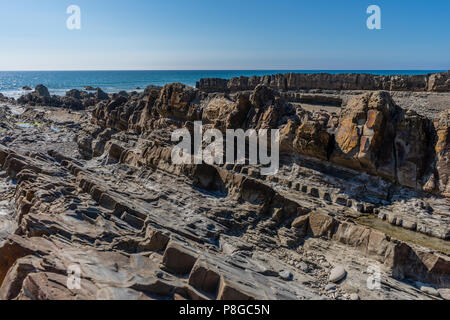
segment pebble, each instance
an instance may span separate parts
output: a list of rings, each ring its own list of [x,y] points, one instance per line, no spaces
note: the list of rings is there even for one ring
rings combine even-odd
[[[297,267],[304,272],[307,272],[308,270],[309,269],[307,264],[303,262],[300,262]]]
[[[290,281],[292,280],[294,276],[292,272],[285,270],[284,270],[279,273],[280,278],[284,279],[282,280]]]
[[[333,283],[336,283],[342,280],[347,274],[347,273],[343,266],[338,266],[333,269],[332,269],[329,277],[329,281]]]
[[[325,288],[326,291],[332,291],[336,290],[336,285],[334,284],[327,284]]]

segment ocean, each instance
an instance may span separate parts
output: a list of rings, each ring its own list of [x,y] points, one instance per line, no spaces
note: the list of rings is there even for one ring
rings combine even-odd
[[[106,92],[117,92],[123,90],[132,91],[139,87],[143,89],[149,85],[157,85],[162,86],[168,83],[179,82],[192,86],[202,78],[222,78],[227,79],[240,76],[257,76],[291,72],[300,73],[366,73],[380,75],[385,75],[400,74],[411,75],[432,73],[446,71],[444,70],[210,70],[204,71],[201,71],[0,71],[0,92],[6,96],[17,98],[26,92],[22,89],[25,85],[34,88],[37,84],[42,84],[48,87],[51,94],[64,95],[69,89],[83,89],[87,86],[98,87],[102,88]]]

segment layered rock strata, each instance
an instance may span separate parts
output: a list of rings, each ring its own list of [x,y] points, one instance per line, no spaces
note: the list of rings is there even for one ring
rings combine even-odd
[[[367,74],[331,74],[323,73],[309,74],[291,73],[262,76],[244,77],[237,77],[229,80],[216,78],[209,78],[201,79],[197,84],[198,89],[209,92],[232,92],[250,90],[254,90],[258,85],[262,84],[274,89],[283,90],[319,89],[328,90],[374,90],[397,91],[417,91],[446,92],[450,92],[450,71],[442,73],[419,75],[392,75],[386,76]]]

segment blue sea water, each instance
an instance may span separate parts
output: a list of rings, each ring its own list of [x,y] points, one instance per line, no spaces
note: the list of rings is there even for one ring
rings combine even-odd
[[[196,82],[203,78],[222,78],[227,79],[240,76],[257,76],[291,72],[300,73],[321,73],[323,72],[337,74],[338,73],[365,73],[381,75],[404,74],[409,75],[424,74],[445,71],[443,70],[230,70],[209,70],[207,71],[0,71],[0,92],[4,95],[17,98],[25,93],[22,89],[25,85],[33,88],[38,84],[42,84],[48,87],[51,94],[64,95],[67,90],[74,89],[83,89],[87,86],[98,87],[109,93],[124,90],[129,91],[136,90],[137,87],[144,88],[148,85],[163,85],[174,82],[180,82],[191,86],[195,86]]]

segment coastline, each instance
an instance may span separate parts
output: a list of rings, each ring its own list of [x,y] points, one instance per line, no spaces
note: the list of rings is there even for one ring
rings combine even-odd
[[[389,299],[448,299],[450,265],[448,200],[450,187],[448,178],[449,92],[382,91],[305,89],[297,90],[278,89],[271,81],[250,90],[208,92],[178,83],[145,87],[144,93],[122,92],[108,94],[98,87],[93,91],[70,90],[65,96],[55,96],[42,84],[13,103],[6,101],[0,109],[0,176],[0,256],[18,252],[0,272],[0,294],[9,299],[32,298],[29,277],[52,277],[53,282],[38,283],[38,290],[50,298],[63,299],[75,296],[65,285],[64,268],[54,269],[75,256],[83,256],[84,287],[75,293],[80,300],[104,297],[104,291],[87,289],[107,285],[116,290],[105,295],[114,300],[118,288],[128,288],[119,296],[133,299],[151,294],[163,299],[185,298],[220,299],[265,299],[267,291],[261,289],[271,282],[270,297],[275,297],[280,287],[289,299]],[[190,127],[195,120],[217,130],[268,128],[280,130],[280,169],[274,176],[262,176],[261,166],[252,164],[176,165],[170,157],[175,143],[169,139],[174,130]],[[359,284],[366,282],[368,267],[379,266],[380,275],[389,282],[389,288],[375,292]],[[28,273],[26,256],[30,253],[41,269]],[[205,272],[214,280],[204,287]],[[137,273],[144,276],[136,282],[129,282]],[[17,277],[16,269],[25,270],[25,277]],[[119,277],[110,272],[112,261]],[[14,114],[14,104],[24,110]],[[330,292],[330,281],[336,284]]]
[[[243,75],[227,79],[217,78],[202,78],[194,85],[186,85],[193,89],[208,93],[232,94],[236,92],[252,91],[259,85],[264,85],[278,91],[283,99],[290,103],[296,104],[300,103],[309,110],[313,111],[317,105],[330,111],[337,111],[336,106],[345,106],[354,96],[373,91],[386,91],[391,93],[392,97],[397,104],[405,108],[410,109],[430,118],[437,118],[439,113],[448,109],[448,102],[450,98],[450,71],[445,72],[410,75],[401,74],[387,75],[380,75],[365,73],[311,73],[281,73],[247,77]],[[163,86],[147,85],[140,87],[124,89],[109,87],[86,86],[63,89],[56,89],[48,88],[44,85],[38,85],[34,90],[28,86],[14,94],[0,94],[0,103],[12,105],[27,106],[46,106],[79,110],[91,108],[101,101],[109,99],[114,99],[119,96],[141,98],[154,89],[162,90]],[[37,92],[39,87],[43,87],[43,92]],[[171,82],[166,85],[181,82]]]
[[[383,76],[398,75],[414,76],[445,72],[445,70],[183,70],[127,71],[122,71],[0,71],[0,92],[5,96],[17,99],[28,92],[21,88],[28,86],[33,88],[40,83],[47,86],[52,95],[64,96],[69,91],[73,89],[82,90],[87,86],[99,87],[108,94],[123,91],[135,91],[139,92],[148,85],[163,86],[170,83],[179,82],[194,87],[203,79],[209,79],[218,78],[227,80],[238,77],[259,77],[293,73],[298,74],[363,74]]]

